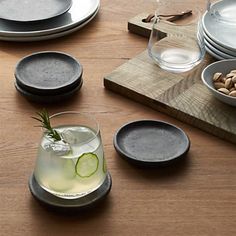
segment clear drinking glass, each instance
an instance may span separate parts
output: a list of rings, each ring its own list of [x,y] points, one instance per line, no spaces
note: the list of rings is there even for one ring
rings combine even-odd
[[[205,12],[207,5],[205,1],[197,2],[196,4],[192,1],[187,0],[183,1],[178,0],[170,2],[172,1],[159,0],[157,5],[157,9],[155,13],[155,17],[148,45],[148,51],[150,56],[158,66],[168,71],[178,73],[190,70],[201,62],[205,54],[205,50],[204,39],[201,20],[203,12]]]
[[[67,199],[72,199],[84,196],[94,191],[101,186],[105,179],[107,172],[99,126],[97,122],[90,116],[78,113],[79,112],[61,112],[50,117],[51,125],[59,134],[63,139],[59,141],[55,141],[49,137],[47,130],[44,131],[39,145],[36,163],[34,171],[34,175],[38,183],[43,189],[56,196]]]

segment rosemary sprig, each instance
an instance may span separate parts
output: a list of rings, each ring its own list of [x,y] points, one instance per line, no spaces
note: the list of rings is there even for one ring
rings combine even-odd
[[[40,122],[41,123],[40,127],[42,127],[46,129],[47,131],[47,135],[55,141],[58,141],[62,140],[62,139],[58,132],[51,127],[50,120],[48,113],[46,109],[44,109],[40,112],[36,112],[36,114],[40,117],[31,117],[34,119]]]

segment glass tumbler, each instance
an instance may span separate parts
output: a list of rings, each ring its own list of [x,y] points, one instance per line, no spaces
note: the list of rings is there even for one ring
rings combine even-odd
[[[42,188],[48,192],[61,198],[68,199],[74,199],[85,196],[99,188],[103,183],[106,177],[107,172],[99,126],[95,119],[90,116],[76,112],[61,112],[50,117],[50,122],[53,129],[57,131],[61,138],[61,141],[56,141],[51,138],[47,130],[44,130],[41,140],[39,144],[37,157],[34,172],[35,179]]]
[[[148,45],[148,53],[155,63],[165,70],[176,73],[184,72],[190,70],[201,62],[205,54],[205,50],[204,39],[201,20],[203,12],[205,12],[207,5],[205,1],[196,4],[192,1],[188,0],[184,1],[179,0],[166,2],[165,0],[157,1],[157,8]]]

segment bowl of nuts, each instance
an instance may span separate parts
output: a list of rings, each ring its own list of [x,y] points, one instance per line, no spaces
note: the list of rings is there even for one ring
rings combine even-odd
[[[223,102],[228,104],[232,106],[236,106],[236,59],[226,59],[228,60],[223,60],[215,62],[207,66],[202,72],[201,77],[203,82],[216,98]]]

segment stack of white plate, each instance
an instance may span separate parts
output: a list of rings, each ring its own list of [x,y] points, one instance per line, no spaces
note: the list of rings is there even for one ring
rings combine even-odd
[[[0,40],[11,41],[34,41],[50,39],[60,37],[68,34],[80,29],[93,19],[99,10],[100,4],[100,0],[45,0],[41,1],[35,0],[27,1],[9,0],[7,1],[0,1]],[[22,6],[25,3],[30,2],[30,5]]]
[[[214,57],[219,60],[226,59],[231,59],[236,58],[236,13],[235,15],[236,9],[236,0],[223,0],[215,3],[212,7],[211,11],[206,12],[202,18],[204,38],[205,38],[205,44],[207,52]]]

